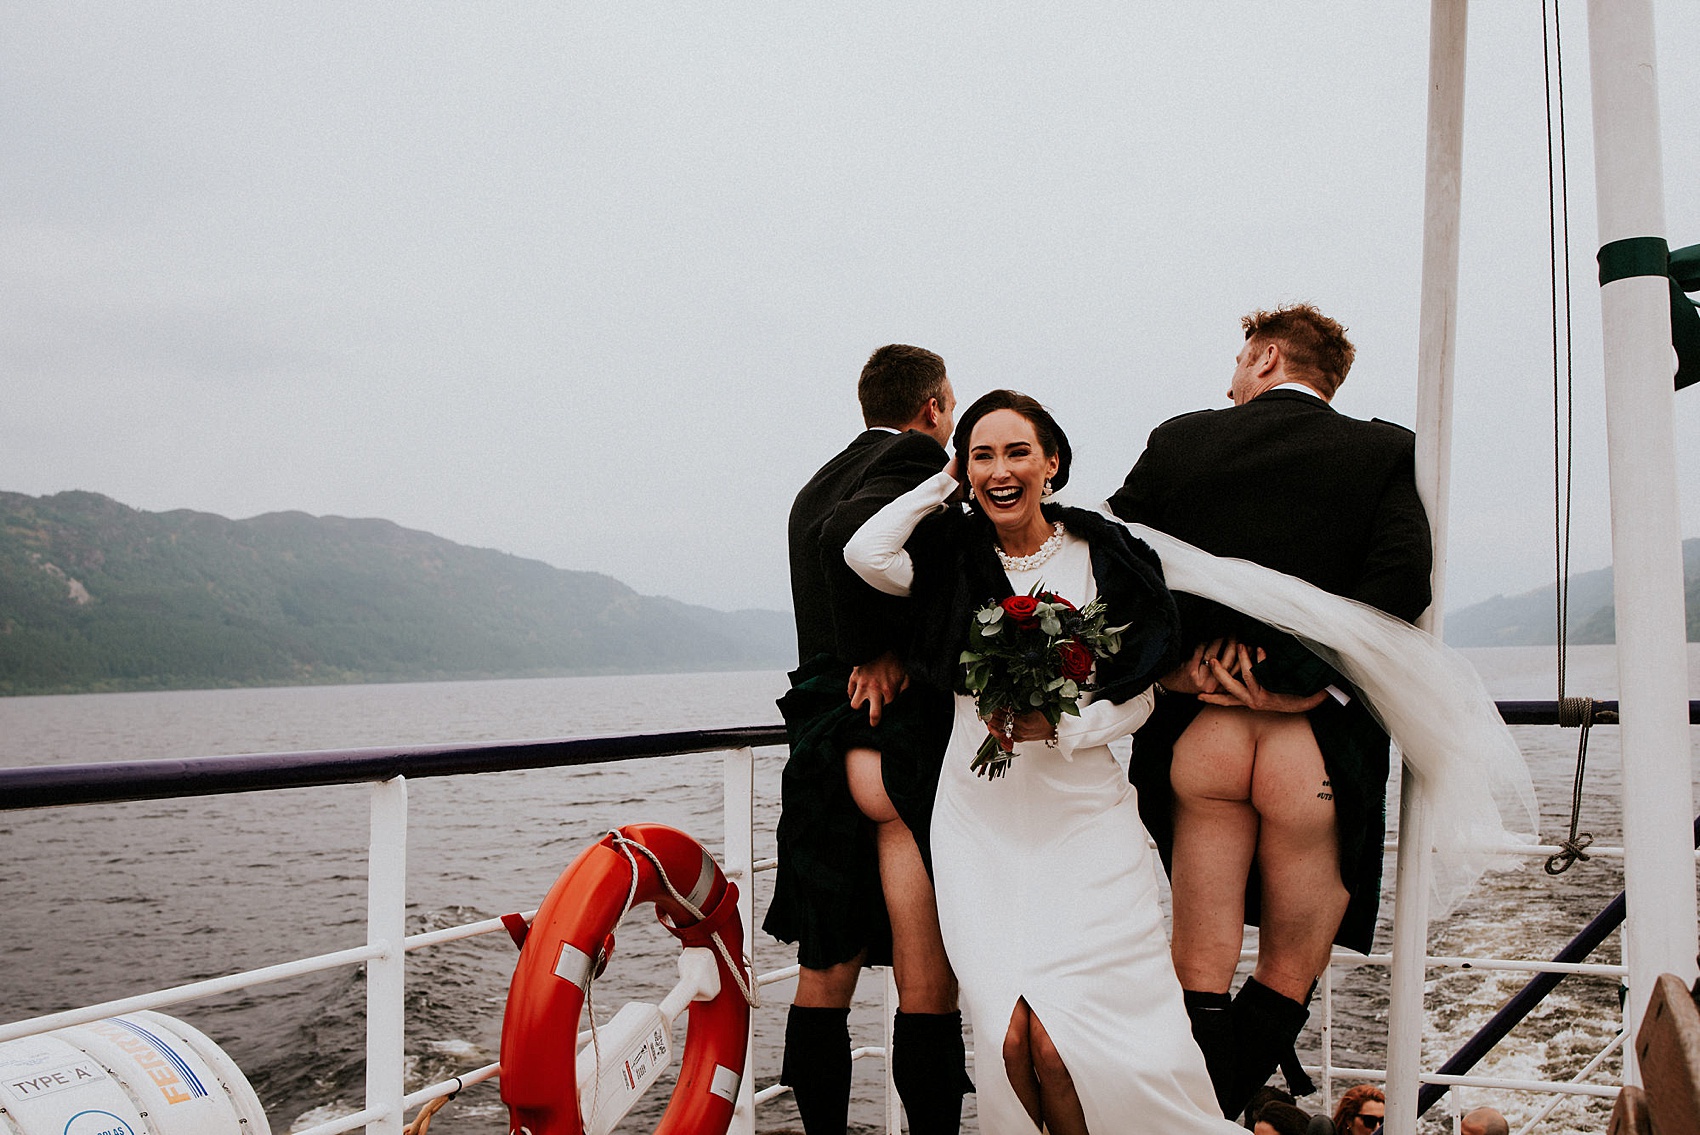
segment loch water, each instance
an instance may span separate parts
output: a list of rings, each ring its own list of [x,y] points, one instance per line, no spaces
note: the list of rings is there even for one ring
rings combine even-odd
[[[10,1020],[357,945],[364,939],[368,790],[353,786],[0,814],[0,1020]],[[783,673],[751,672],[0,698],[0,767],[426,743],[585,736],[776,723]],[[409,933],[535,908],[553,880],[581,849],[611,827],[642,821],[669,823],[721,847],[721,767],[715,754],[596,766],[411,781],[409,785]],[[362,1105],[364,996],[361,971],[353,966],[178,1006],[170,1011],[215,1038],[246,1072],[279,1134]],[[408,1090],[497,1059],[502,1009],[516,953],[500,933],[408,955]],[[1621,862],[1596,857],[1551,880],[1537,862],[1489,877],[1429,939],[1433,954],[1549,957],[1622,888]],[[1559,1079],[1575,1074],[1617,1031],[1618,988],[1612,979],[1570,977],[1479,1071],[1508,1079]],[[1528,978],[1512,972],[1431,970],[1425,1052],[1438,1064]],[[621,928],[615,961],[595,989],[596,1017],[604,1021],[627,999],[658,1000],[675,976],[676,944],[641,909]],[[1367,967],[1335,971],[1335,1064],[1381,1066],[1386,1045],[1386,971]],[[1534,773],[1546,842],[1567,830],[1578,734],[1546,727],[1513,729]],[[1590,740],[1581,825],[1602,846],[1621,843],[1617,730],[1598,727]],[[1465,651],[1499,698],[1553,698],[1551,647]],[[493,1083],[466,1090],[433,1121],[435,1135],[504,1131],[506,1117]],[[772,857],[783,748],[756,751],[756,857]],[[757,1019],[757,1086],[776,1076],[788,985],[768,986]],[[1580,646],[1569,653],[1569,694],[1615,697],[1613,648]],[[881,1119],[883,1085],[879,1061],[858,1062],[852,1122],[871,1133]],[[1540,1131],[1603,1131],[1609,1104],[1579,1100],[1562,1104]],[[867,977],[851,1024],[858,1043],[880,1044],[880,982]],[[1453,1092],[1466,1107],[1491,1102],[1517,1125],[1546,1101],[1476,1089]],[[759,971],[790,964],[790,950],[758,933],[754,948]],[[758,1131],[793,1129],[796,1112],[783,1099],[760,1110]],[[666,1097],[654,1092],[622,1129],[650,1130]],[[1376,949],[1390,943],[1391,870]],[[1425,1131],[1452,1129],[1444,1101],[1425,1120]],[[758,922],[771,890],[770,873],[755,883]],[[1700,647],[1689,647],[1691,697],[1700,682]],[[1619,960],[1615,934],[1593,960]],[[1614,1057],[1601,1072],[1605,1083],[1619,1070]],[[1300,1102],[1320,1110],[1320,1093]]]

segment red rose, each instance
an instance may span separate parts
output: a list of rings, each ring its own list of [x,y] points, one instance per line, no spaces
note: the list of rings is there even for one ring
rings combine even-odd
[[[1056,649],[1063,677],[1077,682],[1086,679],[1090,674],[1094,660],[1092,652],[1076,638],[1058,644]]]
[[[1038,604],[1038,600],[1032,596],[1018,595],[1004,599],[1001,604],[1005,613],[1021,626],[1033,625]]]

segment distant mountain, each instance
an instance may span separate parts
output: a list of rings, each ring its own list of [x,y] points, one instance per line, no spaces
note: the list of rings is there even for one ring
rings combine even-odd
[[[1463,647],[1529,645],[1551,645],[1556,643],[1556,585],[1550,585],[1516,596],[1499,596],[1446,615],[1444,636],[1449,645]],[[1567,640],[1575,645],[1615,642],[1615,617],[1612,570],[1608,568],[1569,577]],[[1683,541],[1687,641],[1700,643],[1700,537]]]
[[[563,570],[496,551],[468,547],[382,520],[275,513],[240,521],[189,511],[144,513],[92,492],[69,492],[38,498],[0,492],[0,694],[536,675],[784,668],[796,664],[791,614],[772,611],[722,612],[638,593],[607,575]]]

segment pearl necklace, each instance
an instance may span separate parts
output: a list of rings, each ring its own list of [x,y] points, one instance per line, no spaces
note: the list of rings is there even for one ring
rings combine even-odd
[[[1057,521],[1051,536],[1032,554],[1019,557],[1012,557],[1005,553],[1001,547],[995,547],[999,560],[1006,571],[1015,572],[1029,571],[1042,565],[1052,557],[1062,545],[1065,527],[1061,521]]]

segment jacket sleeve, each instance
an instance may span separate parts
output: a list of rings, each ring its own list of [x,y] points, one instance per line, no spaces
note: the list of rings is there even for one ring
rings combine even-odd
[[[1309,696],[1330,687],[1343,688],[1349,684],[1344,677],[1292,636],[1266,628],[1270,633],[1259,640],[1258,645],[1266,651],[1266,657],[1253,665],[1252,672],[1259,684],[1269,693]]]
[[[1385,486],[1376,512],[1362,575],[1348,596],[1411,623],[1431,604],[1433,555],[1432,540],[1427,515],[1417,490],[1411,458],[1407,457]]]
[[[1165,471],[1176,468],[1176,459],[1184,454],[1184,445],[1175,441],[1175,431],[1170,425],[1181,419],[1171,419],[1152,430],[1147,439],[1145,448],[1126,477],[1122,486],[1105,501],[1110,511],[1120,519],[1161,529],[1165,503],[1170,497],[1169,483],[1174,479],[1174,473]],[[1181,415],[1188,419],[1194,415]]]

